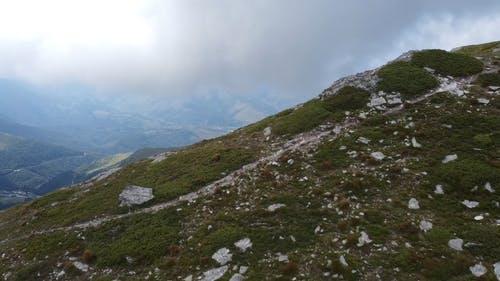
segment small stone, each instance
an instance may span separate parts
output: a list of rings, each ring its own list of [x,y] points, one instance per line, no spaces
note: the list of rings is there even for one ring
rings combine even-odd
[[[347,267],[349,266],[345,259],[345,258],[342,254],[339,258],[339,261],[342,266]]]
[[[444,194],[443,186],[440,184],[439,184],[435,186],[435,190],[434,193],[437,194]]]
[[[490,183],[491,182],[487,182],[484,186],[484,187],[488,192],[492,193],[496,192],[495,191],[492,187]]]
[[[458,251],[462,251],[463,249],[463,240],[459,238],[455,238],[448,241],[448,246],[453,249]]]
[[[248,249],[252,247],[253,245],[250,239],[248,238],[244,238],[234,243],[235,246],[240,249],[240,251],[244,253]]]
[[[412,142],[412,146],[415,148],[421,148],[421,144],[417,142],[417,141],[415,137],[412,137],[411,142]]]
[[[471,272],[475,277],[479,277],[487,273],[487,268],[480,263],[470,267],[469,268]]]
[[[387,102],[386,101],[383,97],[373,97],[370,102],[369,105],[371,107],[375,107],[383,105]]]
[[[263,131],[263,133],[264,137],[268,137],[272,134],[272,130],[271,127],[266,127]]]
[[[364,137],[360,137],[356,140],[359,142],[365,144],[369,144],[370,140]]]
[[[494,272],[496,276],[497,280],[499,280],[500,281],[500,261],[498,262],[497,262],[493,265],[494,269]]]
[[[363,245],[371,243],[372,241],[369,237],[367,233],[363,231],[361,231],[361,234],[359,238],[358,237],[358,242],[357,246],[360,247],[364,246]]]
[[[483,98],[479,98],[477,99],[478,103],[485,105],[489,104],[490,101],[487,99]]]
[[[442,161],[442,163],[446,164],[446,163],[457,160],[458,158],[459,157],[455,154],[451,154],[453,155],[447,155]]]
[[[127,256],[126,255],[126,260],[129,265],[131,265],[135,263],[135,259],[131,257]]]
[[[248,270],[249,267],[247,266],[241,266],[239,269],[239,273],[241,274],[245,274]]]
[[[214,281],[219,279],[223,277],[224,275],[228,270],[228,266],[226,265],[221,267],[212,269],[207,271],[203,273],[204,277],[200,280],[203,281]]]
[[[287,263],[289,262],[288,256],[280,253],[279,254],[278,252],[277,257],[278,262],[282,262]]]
[[[493,91],[496,91],[500,89],[500,87],[498,86],[489,86],[488,88]]]
[[[474,217],[474,220],[479,221],[480,221],[484,219],[484,216],[482,215],[478,215]]]
[[[231,254],[229,249],[225,248],[222,248],[220,249],[212,255],[212,259],[213,259],[219,263],[220,265],[224,265],[232,260],[232,254]]]
[[[420,209],[419,202],[417,199],[413,198],[411,198],[408,203],[408,208],[411,209],[415,209],[413,210]]]
[[[463,202],[462,200],[462,204],[466,206],[468,208],[474,208],[478,206],[479,204],[479,202],[475,201],[464,200]]]
[[[88,272],[89,268],[90,267],[86,264],[76,261],[73,264],[77,269],[83,272]]]
[[[184,281],[192,281],[193,280],[193,276],[191,275],[187,276],[185,279],[184,277]]]
[[[273,212],[280,208],[285,207],[287,206],[284,204],[276,203],[278,204],[273,204],[267,207],[269,208],[266,209],[270,212]]]
[[[433,225],[431,222],[424,220],[420,221],[420,222],[419,226],[422,231],[426,232],[432,229]]]
[[[372,158],[373,158],[380,161],[381,160],[385,159],[386,156],[381,152],[374,152],[370,154]]]

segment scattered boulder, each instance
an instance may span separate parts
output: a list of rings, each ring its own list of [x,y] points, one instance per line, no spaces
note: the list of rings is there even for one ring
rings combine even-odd
[[[357,246],[360,247],[364,246],[363,245],[371,243],[372,241],[369,237],[367,233],[363,231],[361,231],[361,234],[359,238],[358,237],[358,242]]]
[[[443,186],[440,184],[439,184],[435,186],[435,190],[434,193],[437,194],[442,194],[440,195],[444,194]]]
[[[415,209],[413,210],[420,209],[419,202],[417,199],[413,198],[411,198],[408,202],[408,208],[411,209]]]
[[[219,263],[220,265],[224,265],[231,261],[232,259],[232,254],[231,254],[229,249],[225,248],[221,248],[212,255],[212,259],[213,259]]]
[[[221,267],[212,269],[207,271],[203,273],[203,279],[202,277],[201,281],[214,281],[219,279],[223,277],[228,270],[230,268],[226,265]]]
[[[289,261],[288,255],[283,254],[279,253],[277,253],[277,258],[278,262],[288,263]]]
[[[458,251],[462,251],[463,249],[463,239],[457,238],[456,238],[448,241],[448,246],[453,249]]]
[[[285,207],[287,206],[285,204],[277,203],[275,204],[273,204],[267,207],[267,209],[269,212],[273,212],[280,208]]]
[[[422,231],[426,232],[432,229],[433,225],[431,222],[425,220],[421,220],[423,221],[420,221],[419,227]]]
[[[495,191],[492,187],[490,182],[487,182],[484,186],[485,190],[486,190],[491,193],[494,193]]]
[[[272,131],[271,127],[266,127],[263,131],[263,133],[264,137],[268,137],[271,136],[272,132]]]
[[[229,281],[242,281],[246,278],[244,276],[238,273],[235,274],[231,277]]]
[[[252,247],[253,245],[250,239],[248,238],[244,238],[234,243],[235,246],[240,249],[240,251],[244,253],[248,249]]]
[[[387,103],[384,97],[381,97],[375,96],[370,100],[369,107],[379,107]]]
[[[384,159],[385,159],[386,156],[381,152],[373,152],[369,155],[371,155],[371,157],[375,159],[380,161]]]
[[[342,266],[347,267],[349,266],[345,259],[345,258],[342,254],[339,258],[339,261]]]
[[[370,140],[368,138],[362,137],[360,137],[356,140],[359,142],[365,144],[369,144]]]
[[[490,100],[483,98],[478,98],[477,100],[479,104],[481,104],[485,105],[489,104]]]
[[[412,137],[411,142],[412,142],[412,146],[415,148],[420,148],[422,147],[420,143],[418,143],[415,137]]]
[[[445,164],[449,162],[454,161],[458,159],[458,156],[455,154],[451,154],[453,155],[447,155],[442,161],[443,164]]]
[[[89,268],[90,267],[86,264],[76,261],[73,263],[74,267],[83,272],[88,272]]]
[[[480,277],[488,272],[487,271],[487,270],[485,266],[484,266],[480,263],[478,263],[473,266],[469,267],[470,270],[472,274],[476,277]]]
[[[496,276],[497,280],[499,280],[500,281],[500,262],[498,262],[493,265],[494,269],[494,272]]]
[[[462,204],[466,206],[468,208],[474,208],[478,206],[479,204],[479,202],[475,201],[464,200],[463,202],[462,200]]]
[[[140,205],[153,199],[154,197],[152,188],[147,188],[133,185],[129,185],[120,193],[119,197],[120,203],[120,207],[127,206]]]

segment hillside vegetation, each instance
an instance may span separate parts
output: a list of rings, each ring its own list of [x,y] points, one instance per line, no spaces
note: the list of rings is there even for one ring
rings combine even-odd
[[[143,161],[130,164],[111,174],[55,192],[0,213],[0,272],[5,280],[309,280],[500,280],[500,85],[493,76],[500,68],[500,43],[461,48],[459,54],[433,50],[412,53],[412,58],[389,63],[381,68],[339,80],[317,98],[221,137],[205,141]],[[129,185],[151,188],[155,198],[143,204],[128,207],[120,205],[119,194]]]

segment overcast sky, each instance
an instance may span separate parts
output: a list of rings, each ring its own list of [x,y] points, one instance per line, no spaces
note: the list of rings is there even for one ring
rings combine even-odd
[[[98,88],[101,92],[161,95],[172,97],[217,92],[234,95],[249,95],[263,92],[283,98],[300,99],[317,95],[337,78],[377,66],[409,49],[434,48],[448,49],[462,45],[500,40],[500,1],[496,0],[423,0],[413,1],[391,0],[169,0],[0,0],[0,77],[52,85],[65,84],[79,84]]]

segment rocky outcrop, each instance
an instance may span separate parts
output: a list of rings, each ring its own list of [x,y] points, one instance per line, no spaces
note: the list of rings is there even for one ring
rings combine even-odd
[[[120,202],[120,206],[128,206],[139,205],[149,201],[153,199],[154,197],[153,193],[151,188],[140,187],[140,186],[129,185],[120,193],[119,198]]]

